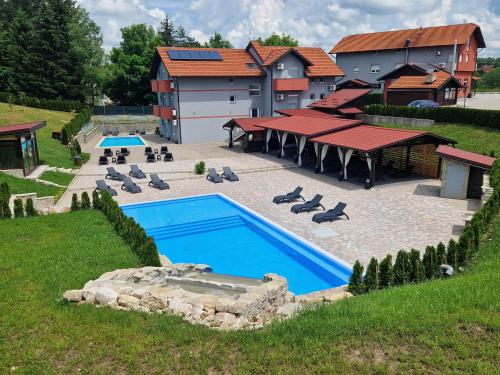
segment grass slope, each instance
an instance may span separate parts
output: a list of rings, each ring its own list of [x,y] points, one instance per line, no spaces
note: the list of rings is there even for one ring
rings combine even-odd
[[[46,171],[41,174],[39,178],[43,180],[48,181],[64,186],[68,186],[71,182],[75,176],[74,174],[67,173],[55,171]]]
[[[0,286],[0,373],[16,367],[16,373],[197,373],[284,373],[288,374],[319,373],[495,373],[499,367],[500,296],[498,290],[500,279],[500,218],[496,223],[493,239],[483,244],[476,265],[463,275],[455,278],[377,292],[304,312],[290,321],[275,324],[257,332],[220,332],[189,324],[169,315],[147,315],[81,305],[70,305],[59,300],[64,290],[83,287],[84,282],[112,269],[135,266],[137,261],[100,212],[81,211],[57,215],[0,222]]]
[[[7,182],[9,186],[10,192],[11,194],[15,194],[30,193],[36,192],[38,197],[53,196],[59,197],[64,189],[39,183],[28,179],[19,178],[0,172],[0,182]]]
[[[0,103],[0,126],[38,121],[43,120],[47,120],[47,126],[37,131],[37,140],[39,149],[39,153],[42,163],[57,167],[74,168],[69,150],[57,140],[50,138],[53,131],[60,132],[64,124],[68,122],[73,117],[73,113],[53,111],[14,105],[10,105],[6,103]]]

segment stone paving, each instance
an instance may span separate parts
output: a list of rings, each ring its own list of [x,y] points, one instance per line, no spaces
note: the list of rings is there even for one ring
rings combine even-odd
[[[226,144],[168,145],[175,158],[174,162],[160,162],[148,164],[144,162],[143,148],[130,148],[132,153],[127,165],[114,166],[119,172],[128,173],[130,163],[137,163],[146,174],[154,172],[170,184],[170,189],[161,191],[148,187],[149,178],[135,181],[144,191],[139,194],[131,194],[120,190],[120,182],[108,180],[108,184],[120,191],[116,200],[121,204],[159,200],[201,194],[222,193],[336,256],[350,263],[358,259],[367,264],[371,256],[382,257],[389,253],[396,254],[398,250],[414,248],[422,251],[426,245],[455,238],[461,233],[466,215],[478,207],[480,201],[444,199],[439,197],[440,180],[418,179],[386,183],[369,190],[351,183],[338,181],[330,176],[316,174],[311,170],[296,167],[293,162],[260,153],[248,154],[228,149]],[[308,200],[318,193],[324,196],[322,203],[328,208],[332,208],[340,201],[348,204],[346,211],[351,220],[342,219],[329,223],[317,224],[311,221],[312,213],[292,214],[289,204],[276,205],[272,203],[273,196],[293,190],[298,184],[304,188],[303,194]],[[104,178],[106,167],[97,165],[97,159],[103,150],[93,148],[102,137],[98,136],[91,144],[84,145],[84,150],[92,153],[92,159],[81,168],[66,193],[56,205],[60,210],[70,207],[72,192],[92,191],[96,179]],[[195,163],[203,159],[209,167],[216,167],[220,173],[222,166],[229,166],[241,177],[239,182],[210,183],[204,176],[197,176],[192,172]],[[154,136],[146,136],[148,143],[154,148],[160,148]]]

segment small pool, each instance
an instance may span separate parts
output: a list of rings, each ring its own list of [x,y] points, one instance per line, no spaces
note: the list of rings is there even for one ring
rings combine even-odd
[[[107,136],[109,137],[104,137],[97,147],[101,148],[122,147],[146,146],[146,144],[143,139],[139,136]]]
[[[168,257],[172,262],[201,263],[210,265],[214,272],[239,276],[262,278],[264,274],[272,272],[288,278],[289,290],[296,294],[302,294],[335,287],[346,284],[351,274],[351,267],[302,239],[279,227],[241,205],[222,195],[211,195],[191,197],[122,206],[124,213],[137,221],[155,241],[160,253]]]

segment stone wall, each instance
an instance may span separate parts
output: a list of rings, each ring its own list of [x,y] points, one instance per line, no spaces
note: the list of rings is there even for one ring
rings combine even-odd
[[[401,125],[413,127],[430,127],[434,124],[434,120],[410,118],[387,116],[362,114],[355,117],[367,123],[389,125]]]
[[[37,197],[37,193],[27,193],[23,194],[12,194],[10,199],[10,203],[11,210],[13,210],[14,204],[14,199],[22,199],[24,207],[27,199],[31,198],[33,201],[34,208],[38,211],[42,213],[48,213],[54,210],[55,201],[53,196],[43,197]]]

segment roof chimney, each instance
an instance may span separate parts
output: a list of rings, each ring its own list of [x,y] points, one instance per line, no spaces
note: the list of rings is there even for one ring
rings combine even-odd
[[[436,76],[432,74],[430,74],[426,76],[425,83],[427,84],[431,84],[435,82],[436,80]]]

